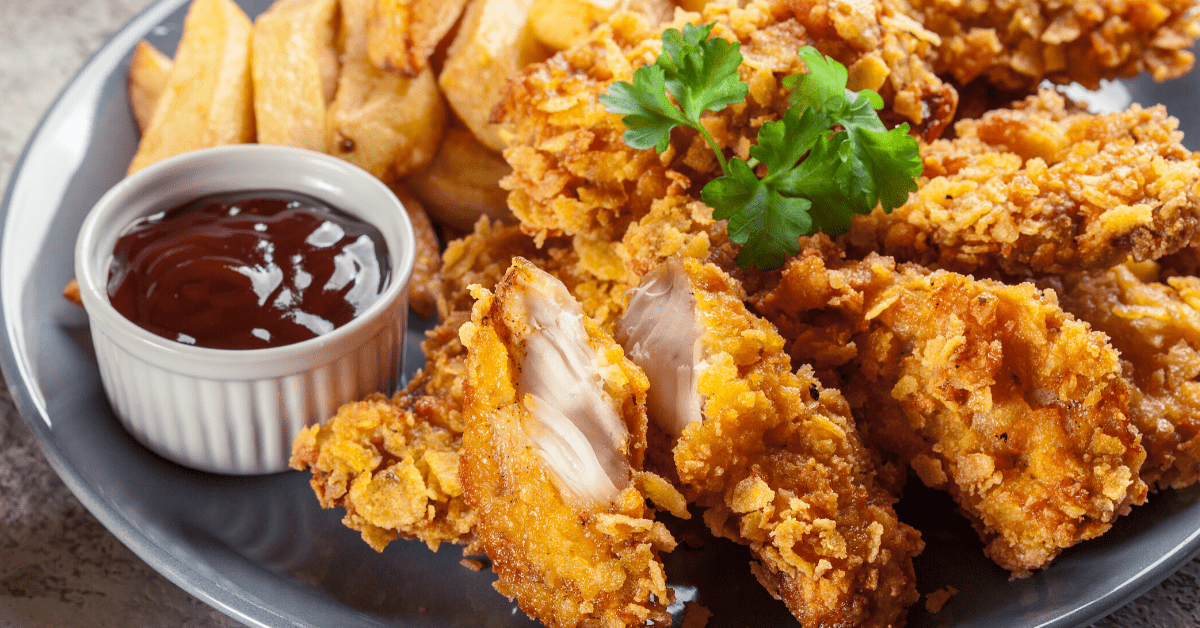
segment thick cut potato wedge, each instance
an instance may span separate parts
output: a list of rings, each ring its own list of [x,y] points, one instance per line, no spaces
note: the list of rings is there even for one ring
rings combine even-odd
[[[143,132],[148,128],[158,101],[166,87],[169,74],[173,65],[173,60],[147,41],[141,40],[135,47],[128,72],[128,93],[132,110],[139,132]]]
[[[368,55],[373,65],[379,69],[398,73],[404,76],[415,76],[429,66],[429,59],[460,17],[467,0],[374,0],[367,27]]]
[[[507,192],[499,187],[498,181],[512,171],[501,156],[478,142],[469,130],[449,126],[444,135],[440,149],[428,168],[405,178],[406,185],[424,203],[429,214],[437,221],[464,232],[470,232],[480,215],[487,215],[490,219],[512,222],[513,218],[507,206]]]
[[[499,99],[508,77],[531,63],[547,59],[550,51],[533,36],[527,22],[533,0],[473,0],[468,5],[457,35],[450,47],[447,60],[439,79],[443,93],[454,110],[481,143],[498,152],[505,147],[498,126],[489,122],[492,109]]]
[[[338,73],[338,57],[335,40],[337,0],[279,0],[255,20],[252,39],[252,59],[253,97],[258,143],[290,145],[323,152],[327,149],[326,126],[327,105],[334,99]]]
[[[182,36],[166,86],[129,168],[129,174],[169,156],[205,147],[255,141],[255,132],[250,69],[251,21],[232,0],[194,0],[185,18]]]
[[[328,115],[326,133],[328,153],[354,163],[382,179],[405,175],[425,167],[436,153],[446,122],[445,106],[431,70],[427,68],[411,78],[379,70],[368,60],[366,27],[372,0],[342,0],[342,65],[335,98]]]
[[[583,40],[594,26],[615,11],[623,9],[639,12],[645,15],[653,22],[659,23],[671,19],[675,5],[668,0],[533,0],[529,16],[529,25],[533,34],[541,43],[556,50],[564,50]]]

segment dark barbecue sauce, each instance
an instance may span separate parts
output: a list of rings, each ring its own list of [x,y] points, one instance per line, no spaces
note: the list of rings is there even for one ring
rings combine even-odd
[[[108,281],[109,300],[127,319],[158,335],[191,345],[221,349],[255,349],[287,345],[321,335],[345,324],[376,301],[388,283],[390,271],[386,246],[378,229],[306,195],[271,190],[212,195],[148,217],[129,227],[117,241]]]

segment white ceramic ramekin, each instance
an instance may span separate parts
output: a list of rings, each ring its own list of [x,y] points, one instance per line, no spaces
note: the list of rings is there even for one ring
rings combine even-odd
[[[83,223],[76,243],[75,268],[105,391],[119,420],[136,439],[161,456],[194,469],[229,474],[267,473],[286,470],[293,439],[303,427],[330,418],[342,404],[376,391],[390,391],[398,382],[407,312],[407,288],[414,261],[414,235],[407,214],[393,193],[370,174],[349,163],[312,151],[275,146],[248,144],[207,149],[179,155],[138,171],[109,190],[97,203]],[[147,331],[122,316],[109,302],[106,288],[114,246],[121,232],[135,220],[209,194],[252,190],[286,190],[310,195],[378,227],[386,243],[391,261],[391,281],[379,300],[351,322],[322,336],[287,346],[243,351],[213,349],[180,344]]]

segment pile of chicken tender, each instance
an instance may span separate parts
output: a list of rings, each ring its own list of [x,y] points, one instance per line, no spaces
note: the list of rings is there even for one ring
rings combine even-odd
[[[948,494],[979,535],[986,555],[1018,579],[1048,567],[1061,550],[1100,535],[1159,490],[1191,486],[1200,476],[1200,202],[1200,156],[1185,149],[1176,122],[1161,105],[1094,114],[1053,87],[1073,82],[1089,87],[1145,73],[1163,82],[1191,70],[1200,9],[1191,1],[753,0],[709,3],[665,20],[629,9],[610,14],[572,46],[511,76],[491,113],[512,170],[501,182],[513,220],[479,219],[471,233],[444,243],[441,270],[423,287],[436,298],[438,323],[423,342],[425,364],[402,391],[354,402],[296,439],[291,465],[308,470],[320,505],[344,509],[344,522],[378,551],[397,538],[462,545],[467,555],[487,555],[499,592],[550,628],[668,625],[674,596],[661,557],[678,545],[670,522],[700,516],[712,534],[749,547],[753,576],[805,626],[903,626],[907,608],[919,599],[912,561],[926,543],[893,509],[908,478]],[[745,158],[759,128],[789,107],[782,78],[805,71],[795,51],[808,44],[848,67],[851,89],[875,89],[886,101],[880,116],[889,127],[907,122],[919,142],[924,172],[905,206],[855,217],[849,233],[800,238],[801,252],[771,272],[736,265],[738,249],[698,192],[722,171],[703,137],[678,128],[663,153],[626,146],[621,116],[607,112],[597,98],[661,53],[663,30],[714,22],[713,35],[740,42],[747,99],[703,118],[725,155]]]

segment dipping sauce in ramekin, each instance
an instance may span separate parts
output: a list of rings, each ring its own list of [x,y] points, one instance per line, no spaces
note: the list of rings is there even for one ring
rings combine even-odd
[[[403,205],[387,187],[361,168],[324,154],[289,147],[249,144],[206,149],[179,155],[146,167],[117,184],[98,201],[82,224],[75,250],[75,269],[104,388],[118,421],[140,442],[162,457],[192,468],[221,473],[246,474],[286,471],[292,442],[302,428],[330,418],[339,406],[374,392],[390,392],[398,384],[406,331],[408,285],[414,261],[414,235]],[[232,350],[197,346],[150,332],[120,313],[110,300],[107,291],[117,240],[130,226],[146,218],[212,195],[253,193],[276,189],[311,197],[379,230],[390,274],[377,299],[344,324],[317,336],[281,346]],[[182,258],[167,258],[164,263],[181,263]]]
[[[378,228],[310,196],[276,189],[209,195],[138,220],[124,231],[116,243],[108,281],[108,298],[118,312],[148,331],[189,345],[220,349],[243,350],[282,346],[317,337],[345,325],[379,299],[387,284],[390,271],[386,245]]]

